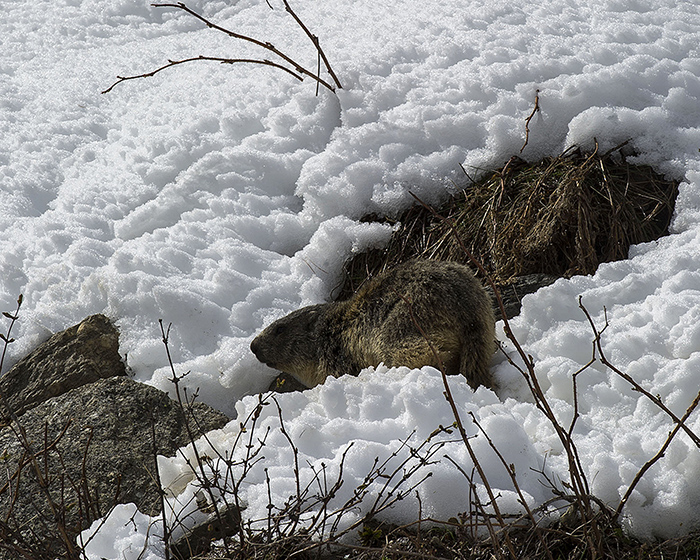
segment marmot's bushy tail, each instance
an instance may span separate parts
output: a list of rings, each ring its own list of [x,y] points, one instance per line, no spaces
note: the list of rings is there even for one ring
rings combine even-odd
[[[494,388],[493,376],[489,367],[491,359],[497,348],[497,344],[493,333],[486,332],[482,332],[480,336],[476,336],[477,340],[463,346],[464,351],[460,354],[460,372],[467,380],[470,386],[475,390],[480,384],[490,388]]]

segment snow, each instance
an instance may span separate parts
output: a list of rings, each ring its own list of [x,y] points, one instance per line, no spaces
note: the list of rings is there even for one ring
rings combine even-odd
[[[579,295],[599,329],[609,320],[602,342],[606,357],[681,416],[700,387],[700,51],[697,46],[700,12],[694,2],[602,0],[584,5],[572,0],[547,0],[519,6],[502,0],[319,3],[297,0],[291,5],[319,39],[344,87],[335,94],[275,70],[252,65],[184,64],[147,79],[124,82],[102,95],[118,76],[147,72],[172,59],[194,56],[262,56],[259,51],[207,28],[179,10],[153,8],[144,0],[3,1],[0,107],[0,310],[13,310],[19,292],[26,298],[8,359],[11,364],[52,333],[102,311],[121,328],[121,350],[138,380],[172,391],[157,319],[173,324],[170,345],[178,372],[191,371],[183,382],[203,400],[235,418],[211,439],[227,450],[275,372],[256,362],[247,345],[262,327],[298,307],[327,300],[340,280],[342,263],[354,253],[386,243],[391,228],[358,221],[365,213],[396,213],[410,204],[409,188],[427,202],[437,202],[464,181],[460,163],[473,175],[519,153],[538,89],[541,111],[532,120],[524,158],[533,161],[576,144],[606,150],[629,139],[637,161],[682,180],[671,237],[633,248],[629,261],[603,265],[594,276],[561,280],[526,299],[512,329],[534,360],[551,406],[565,425],[573,418],[572,374],[591,359],[593,333],[577,302]],[[386,461],[408,439],[417,447],[440,425],[452,424],[437,372],[378,369],[302,393],[277,396],[286,427],[298,447],[305,481],[322,462],[331,473],[346,450],[343,493],[361,485],[376,456]],[[573,433],[594,494],[615,507],[640,467],[659,450],[673,424],[668,417],[598,361],[577,377],[579,415]],[[520,488],[535,506],[552,494],[531,469],[549,469],[553,480],[567,480],[566,461],[555,433],[538,412],[519,374],[500,357],[493,366],[501,385],[498,394],[450,380],[469,434],[477,434],[470,411],[516,469]],[[700,452],[688,437],[680,433],[660,461],[646,473],[624,509],[623,527],[642,538],[675,536],[700,526]],[[278,2],[197,0],[187,5],[226,27],[270,41],[313,69],[317,61],[311,43]],[[441,458],[420,488],[422,508],[437,519],[467,511],[465,478],[452,463]],[[139,550],[153,520],[139,514],[126,529],[134,507],[118,507],[90,544],[88,557],[126,558],[129,544]],[[289,444],[280,432],[276,407],[266,406],[257,426],[271,426],[263,464],[274,474],[274,493],[283,500],[293,492]],[[505,510],[519,510],[511,481],[482,435],[473,444]],[[161,459],[166,478],[182,493],[170,499],[176,509],[196,492],[181,458]],[[252,470],[243,492],[251,520],[265,516],[267,491],[263,470]],[[472,461],[454,435],[441,434],[441,451],[470,473]],[[396,519],[416,518],[418,505],[412,496],[383,514]],[[157,537],[147,545],[152,559],[162,557]],[[700,433],[697,411],[686,424]]]

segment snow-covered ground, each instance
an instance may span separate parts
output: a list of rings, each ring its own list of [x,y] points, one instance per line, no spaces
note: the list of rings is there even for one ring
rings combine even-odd
[[[146,80],[128,81],[101,95],[117,76],[148,72],[170,59],[194,56],[271,56],[208,28],[180,10],[150,7],[146,0],[0,0],[0,191],[0,310],[13,310],[19,292],[26,297],[9,360],[14,361],[49,335],[99,311],[111,316],[122,330],[122,350],[137,379],[169,391],[168,370],[157,319],[172,323],[171,347],[178,371],[191,371],[184,382],[208,403],[243,419],[254,407],[275,372],[256,362],[247,345],[264,325],[298,307],[326,300],[340,278],[342,263],[355,252],[386,242],[389,229],[357,221],[366,212],[396,212],[409,205],[408,187],[429,202],[438,201],[463,178],[459,163],[472,172],[501,164],[520,149],[538,88],[541,110],[531,124],[526,159],[556,154],[573,144],[591,147],[596,137],[604,150],[630,138],[638,160],[682,181],[671,236],[633,249],[630,260],[602,266],[595,276],[561,281],[527,299],[513,329],[535,364],[550,403],[565,424],[573,414],[572,374],[592,357],[592,332],[578,305],[579,294],[598,325],[611,321],[602,343],[608,358],[682,416],[700,387],[700,8],[694,1],[660,0],[542,0],[531,4],[496,0],[355,0],[339,3],[293,0],[293,7],[319,39],[344,87],[334,94],[269,67],[187,63]],[[361,484],[375,457],[388,458],[412,432],[417,446],[439,425],[453,422],[436,371],[371,371],[302,393],[278,396],[287,429],[299,448],[304,481],[322,464],[336,469],[348,444],[343,493]],[[574,436],[594,494],[615,506],[641,466],[657,452],[673,425],[667,416],[598,363],[578,377],[579,417]],[[451,381],[461,412],[472,411],[514,467],[530,503],[540,504],[552,494],[531,469],[548,469],[553,480],[566,479],[566,463],[554,431],[536,410],[518,373],[497,357],[493,364],[503,389],[470,391],[458,378]],[[624,512],[624,526],[641,537],[670,536],[700,527],[700,451],[683,433],[637,487]],[[194,0],[187,5],[226,27],[269,41],[312,69],[317,64],[313,46],[277,0],[249,0]],[[251,519],[266,515],[267,497],[263,467],[271,474],[273,495],[282,500],[294,493],[289,444],[279,431],[276,408],[269,406],[258,422],[272,427],[260,471],[251,472],[243,492]],[[465,479],[448,460],[429,467],[435,475],[420,487],[423,514],[445,519],[468,509]],[[136,558],[151,518],[124,526],[131,510],[120,507],[91,544],[90,557]],[[518,508],[510,479],[482,437],[474,439],[481,461],[507,512]],[[447,443],[443,451],[469,472],[472,464],[461,443]],[[181,459],[162,459],[165,480],[176,484],[185,470]],[[418,514],[413,497],[385,514],[402,520]],[[223,448],[232,444],[239,420],[211,436]],[[687,421],[700,434],[700,412]],[[155,540],[147,548],[152,559],[160,557]]]

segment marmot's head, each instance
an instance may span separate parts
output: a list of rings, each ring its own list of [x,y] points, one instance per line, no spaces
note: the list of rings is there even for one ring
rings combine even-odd
[[[250,347],[257,359],[270,367],[292,375],[309,386],[314,385],[309,381],[315,377],[319,364],[318,357],[318,345],[317,322],[326,304],[320,304],[300,309],[274,322],[261,332],[252,342]]]

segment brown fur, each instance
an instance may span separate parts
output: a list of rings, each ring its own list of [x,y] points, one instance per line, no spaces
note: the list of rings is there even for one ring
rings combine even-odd
[[[268,326],[251,342],[251,349],[258,359],[269,366],[292,375],[308,387],[323,383],[328,376],[357,375],[364,367],[380,365],[417,368],[427,365],[440,367],[431,346],[435,348],[447,374],[463,374],[471,386],[495,386],[488,365],[496,349],[494,317],[490,299],[481,284],[467,267],[459,264],[426,260],[414,260],[378,275],[366,283],[356,294],[346,301],[309,306],[293,312]]]

